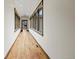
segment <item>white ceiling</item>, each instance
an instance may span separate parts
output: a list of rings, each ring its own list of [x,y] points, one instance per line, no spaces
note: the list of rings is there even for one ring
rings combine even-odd
[[[15,8],[16,8],[19,15],[22,16],[30,16],[33,12],[40,2],[42,0],[15,0]]]

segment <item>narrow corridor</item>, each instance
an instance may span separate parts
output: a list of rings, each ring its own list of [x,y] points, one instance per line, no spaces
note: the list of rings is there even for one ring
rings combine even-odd
[[[15,42],[8,55],[5,59],[50,59],[48,57],[42,49],[35,40],[29,32],[25,30],[22,30],[24,31],[20,33]]]

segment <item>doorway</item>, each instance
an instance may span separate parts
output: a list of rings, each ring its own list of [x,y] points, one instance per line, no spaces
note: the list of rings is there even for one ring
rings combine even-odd
[[[21,29],[26,29],[27,31],[28,27],[28,21],[26,20],[22,20],[21,23]]]

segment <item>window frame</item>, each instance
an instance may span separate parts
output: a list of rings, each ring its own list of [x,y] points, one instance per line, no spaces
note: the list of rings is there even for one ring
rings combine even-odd
[[[14,22],[15,23],[14,26],[14,32],[16,32],[20,27],[20,17],[17,12],[15,7],[14,10],[14,20],[15,18]],[[19,25],[17,29],[16,19],[17,20],[16,18],[18,18],[19,22]]]
[[[33,27],[32,28],[32,23],[30,27],[30,28],[37,32],[38,33],[43,36],[44,35],[43,32],[44,31],[43,28],[43,1],[41,1],[39,5],[37,7],[33,13],[30,18],[31,24],[32,22],[33,23]],[[42,11],[42,28],[39,27],[41,26],[40,23],[40,17],[39,13],[41,9]],[[40,28],[41,29],[41,33],[40,30]],[[36,16],[36,14],[37,14],[37,15]],[[33,22],[32,21],[33,19]]]

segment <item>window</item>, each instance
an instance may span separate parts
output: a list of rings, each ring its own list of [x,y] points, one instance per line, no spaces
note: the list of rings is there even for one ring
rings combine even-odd
[[[39,11],[39,31],[42,35],[43,31],[43,11],[42,7]]]
[[[30,25],[31,29],[33,29],[40,34],[43,35],[43,0],[38,6],[30,18]]]
[[[15,31],[19,29],[20,27],[20,18],[17,13],[15,8],[14,9],[15,20]]]

